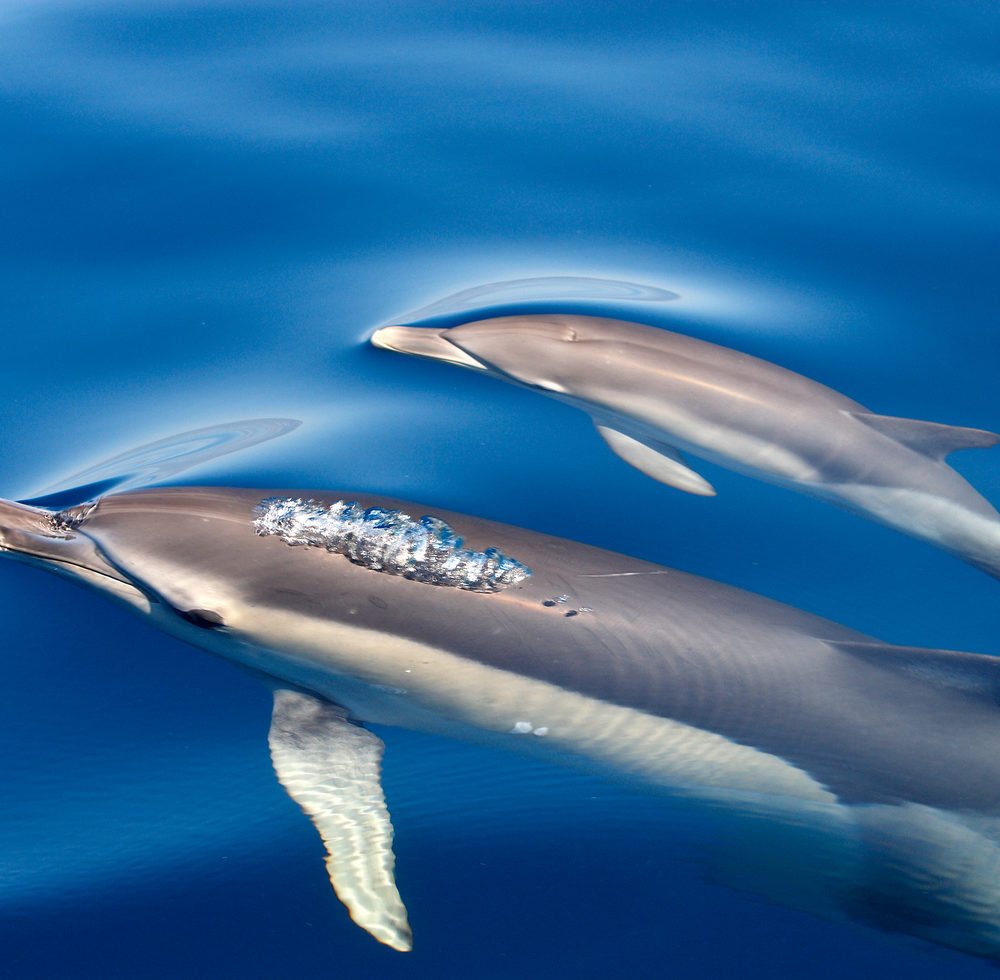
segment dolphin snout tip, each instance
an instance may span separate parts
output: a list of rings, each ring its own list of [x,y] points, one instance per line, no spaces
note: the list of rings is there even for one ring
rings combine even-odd
[[[60,543],[72,537],[71,529],[62,523],[56,515],[48,511],[0,498],[0,551],[13,555],[44,556],[53,550],[58,551]]]
[[[450,363],[479,370],[486,370],[485,365],[448,340],[444,335],[445,331],[436,330],[432,328],[391,325],[377,329],[371,336],[371,342],[373,346],[383,349]]]
[[[409,328],[398,326],[386,326],[375,331],[370,338],[372,345],[379,348],[390,350],[398,350],[397,344],[394,341],[394,336],[401,335]]]

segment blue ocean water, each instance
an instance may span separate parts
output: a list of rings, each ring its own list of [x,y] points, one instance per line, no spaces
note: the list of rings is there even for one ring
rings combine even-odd
[[[825,505],[703,464],[718,498],[693,498],[658,485],[611,456],[582,413],[483,377],[370,349],[366,338],[381,324],[553,307],[640,320],[741,349],[812,377],[881,413],[1000,430],[996,285],[1000,124],[995,5],[971,2],[841,3],[402,3],[7,0],[0,11],[2,410],[2,497],[45,494],[137,447],[245,419],[299,419],[284,435],[156,479],[177,483],[364,489],[485,516],[614,549],[748,588],[897,643],[996,653],[997,582],[934,549]],[[9,977],[284,977],[356,972],[379,977],[694,977],[991,976],[975,959],[765,904],[713,884],[693,857],[703,830],[659,800],[469,746],[386,729],[386,790],[396,830],[398,876],[417,939],[413,954],[394,954],[354,927],[328,887],[316,833],[275,781],[266,749],[270,695],[251,679],[52,576],[0,563],[5,705],[0,717],[0,962]],[[1000,501],[1000,450],[956,454],[953,464],[994,503]]]

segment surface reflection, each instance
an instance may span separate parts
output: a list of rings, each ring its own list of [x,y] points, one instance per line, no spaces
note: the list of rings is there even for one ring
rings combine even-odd
[[[189,469],[225,455],[243,451],[255,445],[290,433],[301,425],[301,420],[285,418],[255,418],[218,424],[186,431],[138,446],[58,480],[24,502],[41,506],[66,507],[114,490],[118,491],[137,488],[161,482]]]
[[[586,277],[557,276],[518,279],[488,283],[458,291],[428,305],[394,318],[402,322],[410,322],[433,317],[441,317],[483,308],[531,303],[602,302],[615,302],[658,303],[680,299],[679,294],[656,286],[617,280]]]

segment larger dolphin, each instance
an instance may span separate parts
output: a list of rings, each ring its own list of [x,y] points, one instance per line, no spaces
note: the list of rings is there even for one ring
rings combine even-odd
[[[408,950],[411,931],[393,876],[392,830],[380,784],[381,741],[359,723],[376,722],[469,739],[587,768],[731,817],[734,829],[726,867],[732,879],[781,901],[829,914],[847,915],[1000,960],[1000,660],[984,656],[893,646],[759,596],[628,557],[521,529],[365,495],[219,488],[171,488],[120,493],[58,513],[0,501],[0,550],[9,556],[69,577],[127,605],[170,634],[256,671],[275,691],[269,746],[279,780],[313,820],[327,845],[329,877],[355,921],[386,945]]]
[[[714,489],[680,454],[686,451],[738,472],[819,497],[942,548],[1000,578],[1000,514],[943,460],[953,450],[996,445],[1000,435],[981,430],[878,415],[828,387],[753,356],[674,332],[629,322],[574,315],[507,316],[471,322],[447,329],[389,326],[376,331],[371,340],[377,346],[472,368],[546,393],[588,412],[608,446],[624,460],[655,479],[693,494],[714,495]]]

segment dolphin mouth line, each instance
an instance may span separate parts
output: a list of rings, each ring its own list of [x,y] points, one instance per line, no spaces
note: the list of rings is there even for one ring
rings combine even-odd
[[[152,606],[161,604],[161,599],[153,590],[123,572],[99,549],[90,556],[77,557],[71,554],[51,554],[0,544],[0,554],[18,562],[38,567],[44,567],[53,573],[79,583],[89,584],[93,588],[106,588],[115,593],[125,586]],[[96,556],[107,565],[102,567],[92,559]],[[98,586],[99,582],[115,583],[115,585]],[[72,539],[64,538],[56,540],[67,541]]]
[[[160,603],[158,596],[119,567],[92,538],[79,528],[98,504],[92,502],[57,512],[0,498],[0,553],[23,563],[46,567],[59,574],[75,579],[86,579],[94,576],[129,587],[151,603]]]
[[[489,366],[469,354],[456,344],[443,336],[444,332],[430,328],[393,325],[377,329],[371,338],[371,343],[379,348],[445,362],[485,372],[490,370]]]
[[[443,336],[448,330],[436,330],[432,328],[400,326],[387,326],[375,331],[371,338],[372,345],[379,348],[435,361],[449,363],[500,378],[516,386],[556,397],[563,393],[563,389],[553,384],[540,384],[524,380],[493,364],[479,359],[466,351],[458,342]]]

